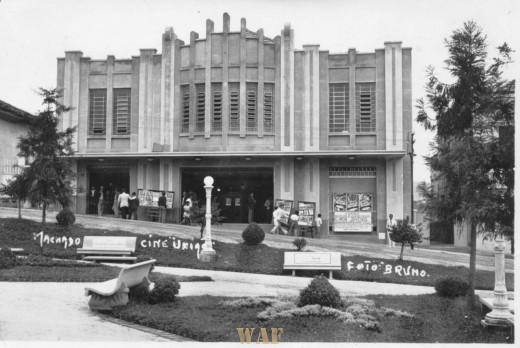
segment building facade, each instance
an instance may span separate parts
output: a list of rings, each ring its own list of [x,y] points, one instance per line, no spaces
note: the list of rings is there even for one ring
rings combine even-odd
[[[247,197],[252,191],[256,197],[255,222],[270,223],[272,211],[263,207],[266,200],[289,200],[298,208],[298,202],[313,202],[306,214],[321,214],[323,219],[322,236],[367,236],[376,241],[384,230],[387,214],[402,218],[410,213],[410,161],[405,152],[412,128],[411,49],[402,47],[401,42],[385,42],[384,47],[369,53],[360,53],[353,49],[338,54],[320,50],[319,45],[304,45],[302,49],[294,49],[294,30],[287,24],[278,36],[269,39],[262,30],[250,31],[242,18],[240,31],[230,31],[230,17],[224,13],[223,32],[215,32],[213,22],[207,19],[205,39],[192,31],[188,42],[181,41],[170,27],[162,35],[162,54],[153,49],[141,49],[140,54],[129,59],[116,59],[92,60],[78,51],[66,52],[65,57],[58,59],[58,87],[64,89],[63,104],[75,108],[63,117],[62,127],[78,126],[75,142],[77,182],[76,212],[87,212],[89,187],[110,184],[131,190],[163,190],[175,193],[167,221],[179,222],[181,212],[181,192],[191,191],[204,200],[203,178],[209,174],[215,178],[214,193],[228,222],[247,223]]]
[[[21,172],[21,166],[25,166],[25,159],[18,157],[18,150],[16,146],[19,137],[24,136],[28,133],[30,124],[35,115],[29,113],[0,100],[0,185],[6,184],[8,180],[12,179],[14,175]]]

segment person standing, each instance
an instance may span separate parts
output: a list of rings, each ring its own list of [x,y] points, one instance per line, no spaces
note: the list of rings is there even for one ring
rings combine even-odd
[[[271,205],[272,199],[268,198],[264,203],[265,211],[265,219],[268,220],[271,215]]]
[[[89,198],[89,213],[91,214],[95,214],[97,209],[98,197],[98,193],[94,186],[92,186],[88,196]]]
[[[256,204],[256,200],[254,198],[254,194],[251,192],[248,198],[248,223],[249,223],[253,222],[254,218],[254,213]]]
[[[115,218],[119,218],[119,214],[120,212],[118,202],[119,194],[120,196],[119,188],[116,187],[114,191],[114,199],[112,209],[113,209]]]
[[[290,216],[289,223],[289,232],[288,230],[289,235],[291,235],[298,236],[299,229],[298,225],[299,217],[299,211],[297,210],[295,210],[293,214]]]
[[[104,211],[105,205],[105,195],[104,188],[105,187],[101,186],[98,195],[98,201],[97,205],[98,209],[98,215],[101,216],[102,216]]]
[[[395,219],[393,218],[393,214],[389,214],[389,219],[388,219],[386,224],[387,238],[387,246],[390,247],[395,247],[395,242],[393,242],[390,238],[390,233],[392,233],[392,231],[393,227],[397,225],[397,223]]]
[[[118,204],[120,208],[121,214],[122,219],[127,219],[128,214],[129,210],[129,196],[125,189],[123,188],[121,193],[118,198]]]
[[[186,199],[185,200],[183,208],[183,217],[182,224],[185,225],[191,225],[191,219],[190,217],[192,205],[191,195],[189,194],[188,194]]]
[[[130,196],[128,200],[129,202],[129,214],[128,219],[138,220],[137,219],[137,211],[140,203],[138,197],[137,197],[135,192],[133,192],[131,196]]]
[[[165,195],[167,193],[164,191],[162,191],[161,196],[158,200],[159,212],[159,222],[161,223],[165,223],[166,221],[166,215],[167,203]]]
[[[273,213],[273,222],[274,226],[272,230],[269,232],[272,234],[279,234],[279,230],[281,230],[284,235],[288,234],[281,228],[281,223],[280,221],[284,213],[284,211],[282,207],[283,203],[279,203],[277,208]]]
[[[313,228],[316,234],[316,237],[319,238],[319,235],[321,231],[321,227],[323,222],[322,221],[321,214],[318,214],[318,215],[313,224]]]

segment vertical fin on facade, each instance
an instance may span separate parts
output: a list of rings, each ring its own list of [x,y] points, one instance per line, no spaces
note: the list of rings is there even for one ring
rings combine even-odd
[[[207,33],[206,39],[208,39],[209,34],[213,33],[214,31],[214,22],[212,20],[208,19],[206,21],[206,35]]]
[[[229,33],[230,29],[230,17],[228,13],[227,12],[223,14],[223,32],[225,33]]]

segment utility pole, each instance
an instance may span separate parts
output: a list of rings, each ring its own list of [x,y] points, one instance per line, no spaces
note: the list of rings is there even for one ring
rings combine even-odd
[[[414,132],[412,131],[410,135],[410,138],[408,150],[408,154],[410,155],[411,165],[411,213],[410,218],[411,224],[415,224],[414,213],[414,182],[413,167],[414,161],[413,157],[417,155],[414,152],[414,142],[415,144],[414,136]]]

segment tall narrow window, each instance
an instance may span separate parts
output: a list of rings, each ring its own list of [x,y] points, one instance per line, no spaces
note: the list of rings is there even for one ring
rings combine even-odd
[[[211,127],[212,131],[221,131],[222,129],[222,84],[212,84],[212,125]]]
[[[118,135],[123,135],[130,134],[130,129],[131,93],[131,89],[127,88],[123,89],[113,89],[113,134]]]
[[[229,83],[229,99],[230,97],[229,106],[229,131],[240,131],[240,96],[239,83]]]
[[[349,116],[349,91],[348,84],[329,84],[329,133],[335,133],[348,132],[350,127]]]
[[[106,106],[107,93],[106,89],[90,89],[89,114],[89,134],[94,135],[102,135],[106,134]]]
[[[256,132],[258,128],[257,109],[257,85],[249,82],[246,86],[246,97],[247,101],[246,110],[246,132]]]
[[[375,83],[360,83],[356,85],[356,132],[375,132],[376,128],[375,105]]]
[[[203,84],[199,84],[197,85],[196,86],[196,132],[204,132],[205,128],[205,87]]]
[[[182,119],[181,132],[184,133],[189,132],[190,107],[190,101],[189,86],[182,86],[181,90],[182,104]]]
[[[264,87],[264,132],[274,132],[274,92],[273,94],[274,86],[271,84],[265,84]]]

